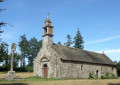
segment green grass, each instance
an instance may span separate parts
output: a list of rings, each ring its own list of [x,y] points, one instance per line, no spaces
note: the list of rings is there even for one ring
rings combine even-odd
[[[39,77],[27,77],[29,78],[25,78],[25,80],[19,81],[0,81],[0,85],[120,85],[120,79],[107,79],[102,80],[100,79],[96,80],[92,79],[94,80],[88,79],[79,79],[73,80],[75,79],[65,80],[61,80],[57,78],[52,78],[48,79],[50,78],[47,79]]]
[[[34,76],[32,77],[24,78],[24,81],[50,81],[57,80],[61,80],[58,78],[42,78],[38,76]]]
[[[48,81],[61,80],[58,78],[42,78],[38,76],[31,76],[33,77],[22,78],[22,80],[17,80],[20,81]],[[17,82],[13,80],[12,81],[2,80],[1,80],[0,81],[1,82]]]

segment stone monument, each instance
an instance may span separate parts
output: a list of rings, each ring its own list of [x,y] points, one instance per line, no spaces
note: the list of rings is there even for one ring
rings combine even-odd
[[[19,80],[23,79],[18,76],[17,77],[14,70],[13,72],[13,64],[14,52],[16,49],[16,44],[14,43],[12,43],[11,48],[11,54],[12,52],[11,60],[11,64],[10,71],[8,71],[7,77],[6,75],[3,79],[2,77],[2,80]]]

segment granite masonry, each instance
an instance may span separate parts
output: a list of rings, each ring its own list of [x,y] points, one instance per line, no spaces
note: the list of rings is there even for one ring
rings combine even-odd
[[[21,80],[23,79],[18,76],[17,77],[15,71],[13,71],[13,64],[14,52],[16,49],[16,44],[14,43],[12,43],[11,47],[11,51],[12,55],[11,58],[11,63],[10,72],[9,70],[6,77],[5,75],[5,77],[0,79],[1,80],[9,80],[7,81],[16,80]]]
[[[47,13],[47,19],[45,21],[45,26],[43,26],[43,38],[42,47],[39,52],[37,56],[33,62],[34,62],[34,76],[39,76],[45,78],[59,78],[63,79],[68,78],[87,78],[89,77],[89,73],[93,73],[97,75],[98,79],[99,78],[104,74],[107,72],[113,73],[113,74],[117,75],[115,65],[112,61],[113,60],[110,60],[108,56],[107,56],[103,53],[98,53],[85,50],[74,48],[66,46],[65,46],[58,44],[54,44],[52,39],[53,37],[53,26],[51,26],[51,22]]]

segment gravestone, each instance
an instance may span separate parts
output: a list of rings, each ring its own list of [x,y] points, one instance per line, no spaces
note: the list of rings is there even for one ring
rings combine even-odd
[[[13,72],[13,64],[14,52],[16,49],[16,44],[14,43],[12,43],[11,48],[11,54],[12,52],[11,60],[11,64],[10,71],[8,71],[7,76],[6,76],[0,80],[9,80],[7,81],[14,80],[19,80],[23,79],[18,76],[17,77],[14,70]]]

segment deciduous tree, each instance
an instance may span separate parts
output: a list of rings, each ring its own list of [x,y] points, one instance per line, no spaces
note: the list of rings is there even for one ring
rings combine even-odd
[[[36,38],[34,37],[30,39],[29,41],[29,45],[28,49],[29,47],[28,53],[28,57],[27,55],[28,60],[28,64],[29,66],[33,66],[33,61],[35,57],[36,57],[38,52],[39,52],[39,50],[42,45],[41,46],[41,41],[38,42]]]
[[[28,51],[29,47],[28,49],[29,43],[27,39],[25,34],[21,36],[20,37],[20,41],[18,42],[18,46],[19,46],[21,53],[21,57],[23,58],[19,59],[22,61],[20,61],[24,67],[25,65],[25,57],[26,59],[28,55]]]

